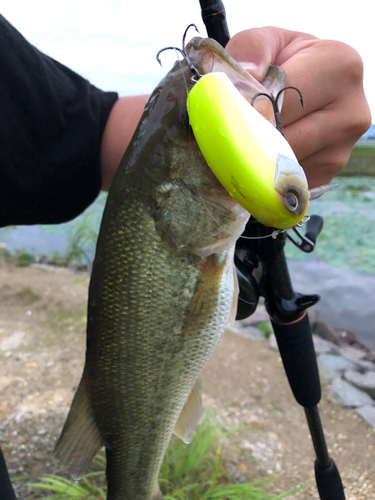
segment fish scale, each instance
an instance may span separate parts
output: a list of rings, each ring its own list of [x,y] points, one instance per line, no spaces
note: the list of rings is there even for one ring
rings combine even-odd
[[[187,93],[193,84],[189,69],[183,61],[177,63],[160,83],[148,101],[142,118],[115,176],[103,216],[91,278],[89,295],[86,362],[82,378],[57,447],[57,453],[76,475],[82,474],[102,445],[106,446],[107,462],[108,500],[158,500],[162,498],[157,481],[161,464],[173,431],[186,442],[190,442],[201,413],[201,394],[199,374],[216,346],[237,303],[233,259],[235,242],[242,233],[249,215],[225,190],[204,160],[188,124],[186,108]],[[203,49],[215,53],[217,59],[223,58],[237,71],[238,65],[229,59],[217,45],[208,42]]]
[[[213,350],[227,321],[233,294],[231,286],[203,301],[203,309],[209,313],[196,315],[194,325],[186,322],[187,312],[200,275],[198,267],[202,259],[188,254],[183,258],[175,253],[157,232],[148,208],[139,204],[139,191],[126,195],[127,215],[139,224],[129,224],[120,220],[112,220],[113,234],[106,235],[106,241],[115,243],[103,244],[97,258],[104,276],[103,286],[91,291],[97,310],[89,313],[93,320],[93,328],[100,332],[93,351],[88,343],[88,376],[90,380],[90,391],[97,420],[101,433],[106,435],[109,446],[108,461],[109,498],[151,498],[157,487],[157,474],[177,418],[203,365]],[[119,225],[124,228],[124,234],[120,236],[131,242],[135,236],[143,241],[145,250],[141,253],[136,247],[131,251],[116,254],[117,266],[112,266],[113,248],[117,248],[116,241],[119,236],[116,229]],[[107,307],[107,301],[112,302],[113,289],[119,293],[114,308]],[[134,309],[130,314],[121,307],[123,303],[131,303]],[[120,269],[126,270],[121,276],[121,284],[126,283],[125,288],[117,284]],[[104,349],[103,371],[97,358]],[[139,269],[149,262],[146,272],[134,273],[134,269]],[[182,325],[181,334],[173,332],[176,324]],[[110,353],[106,348],[109,337],[111,341]],[[112,321],[116,317],[111,328],[103,327]],[[229,259],[232,274],[232,252]],[[126,418],[117,417],[126,413]]]

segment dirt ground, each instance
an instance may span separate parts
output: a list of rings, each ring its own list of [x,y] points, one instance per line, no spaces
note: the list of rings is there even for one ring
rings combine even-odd
[[[53,447],[60,432],[82,370],[85,350],[85,330],[88,275],[74,273],[64,269],[18,268],[2,265],[0,271],[0,440],[12,477],[30,474],[36,479],[40,474],[55,472],[56,466],[53,456]],[[287,383],[278,353],[271,350],[266,340],[252,340],[227,331],[215,353],[203,371],[204,400],[206,407],[215,407],[221,420],[225,423],[241,424],[239,430],[230,440],[225,451],[225,462],[231,473],[240,480],[254,480],[261,476],[272,477],[272,491],[276,493],[301,484],[308,485],[305,489],[288,498],[295,500],[312,500],[318,499],[313,477],[313,450],[303,410],[295,402]],[[324,393],[320,407],[329,448],[341,473],[346,490],[347,500],[373,500],[375,496],[375,433],[366,422],[351,411],[331,404]],[[16,482],[19,499],[31,499],[32,495]]]

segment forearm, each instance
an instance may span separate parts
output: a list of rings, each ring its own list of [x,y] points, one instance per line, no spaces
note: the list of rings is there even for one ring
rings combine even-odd
[[[114,105],[109,116],[104,132],[101,145],[102,190],[108,191],[111,185],[114,175],[123,156],[130,142],[141,117],[149,95],[141,95],[139,96],[129,96],[119,98]]]

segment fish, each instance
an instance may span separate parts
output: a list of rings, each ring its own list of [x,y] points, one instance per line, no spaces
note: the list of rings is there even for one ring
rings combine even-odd
[[[89,288],[86,359],[83,374],[56,449],[57,456],[77,477],[83,473],[102,446],[106,449],[107,500],[159,500],[163,498],[158,485],[159,470],[173,432],[188,444],[202,413],[200,372],[217,345],[229,321],[235,319],[238,291],[237,279],[233,261],[236,241],[244,230],[249,214],[225,189],[208,166],[190,129],[186,106],[187,95],[194,83],[189,65],[178,60],[157,86],[147,102],[143,115],[117,171],[109,193],[100,229]],[[214,40],[194,38],[187,47],[191,59],[202,74],[212,71],[216,62],[248,99],[262,88]],[[268,103],[258,103],[269,111]]]

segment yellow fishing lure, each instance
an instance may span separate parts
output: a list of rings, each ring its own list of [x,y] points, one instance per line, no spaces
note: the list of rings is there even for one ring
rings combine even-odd
[[[187,100],[187,107],[190,123],[199,147],[209,166],[223,185],[234,198],[262,224],[280,229],[287,229],[294,226],[302,220],[306,213],[309,202],[309,193],[306,177],[291,148],[280,132],[257,111],[250,104],[241,94],[223,72],[208,73],[201,77],[189,93]]]

